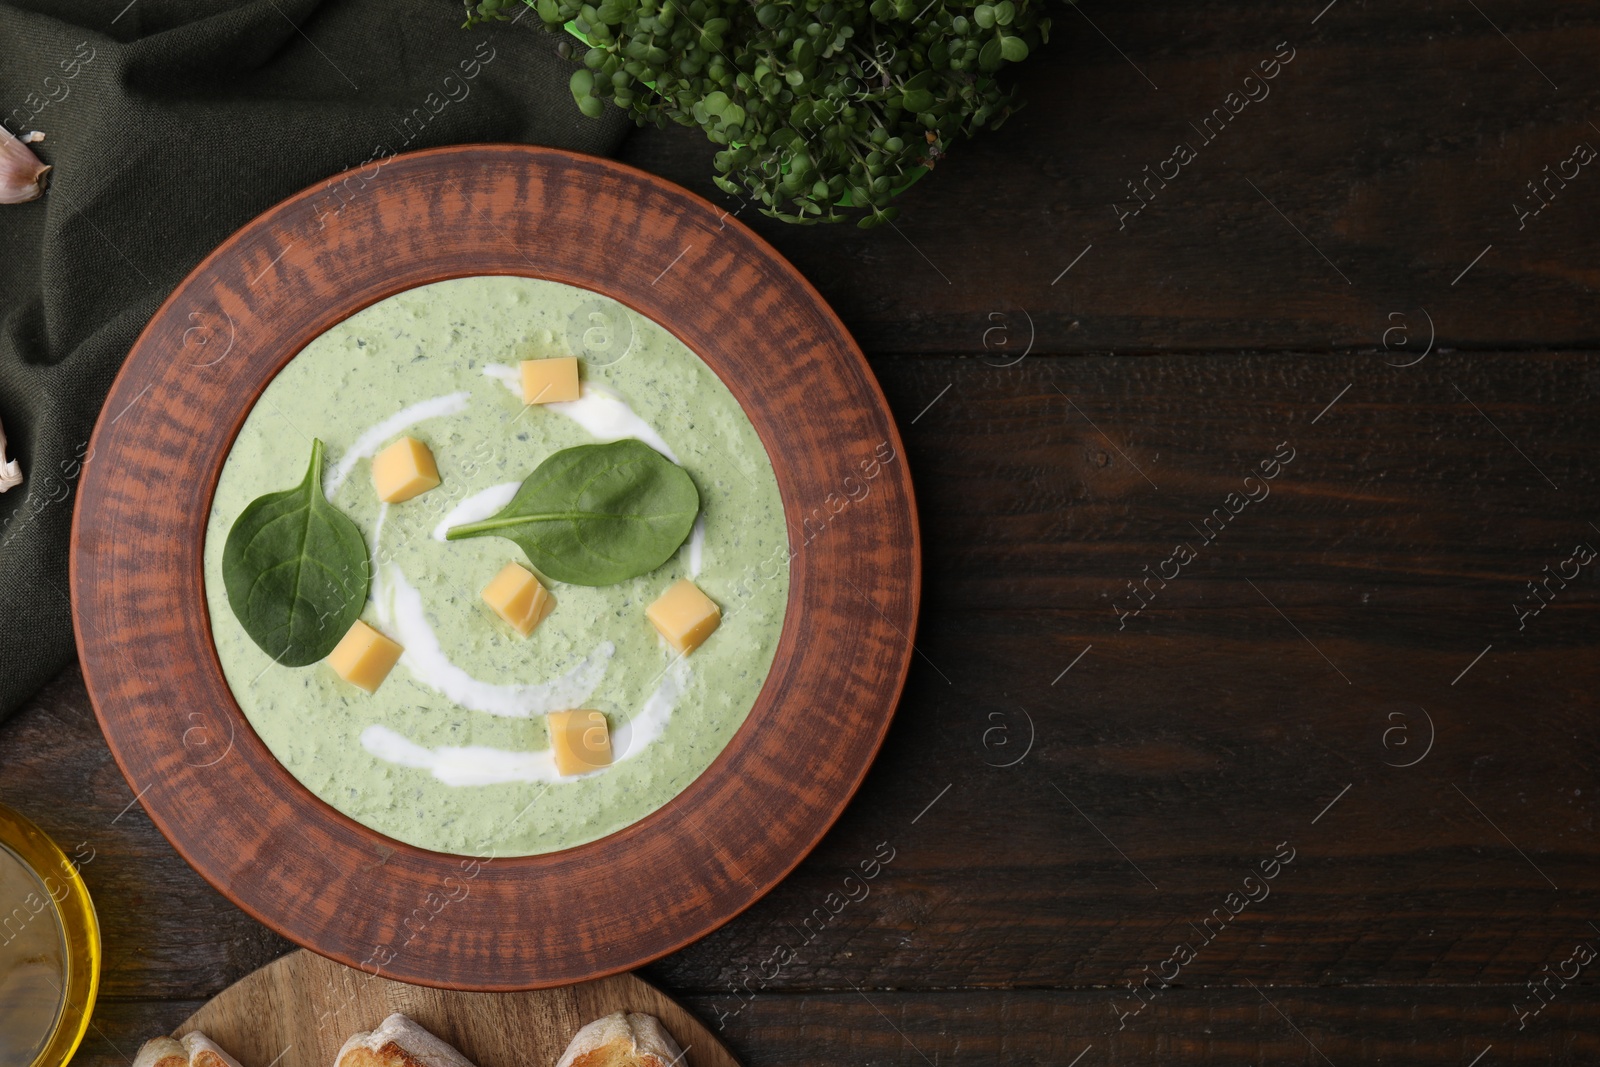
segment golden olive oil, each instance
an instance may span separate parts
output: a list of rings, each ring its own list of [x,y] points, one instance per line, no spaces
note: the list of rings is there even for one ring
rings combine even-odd
[[[8,808],[0,805],[0,1067],[63,1067],[77,1048],[89,1024],[98,985],[101,950],[97,918],[78,869],[94,855],[81,849],[70,859],[36,826]]]

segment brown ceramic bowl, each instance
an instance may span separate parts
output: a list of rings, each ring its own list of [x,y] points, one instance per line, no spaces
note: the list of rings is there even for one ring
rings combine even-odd
[[[412,983],[482,990],[556,986],[633,968],[705,935],[757,900],[801,860],[840,814],[881,745],[908,669],[919,594],[919,545],[912,490],[898,434],[879,387],[852,338],[810,285],[779,255],[724,211],[660,179],[605,160],[529,146],[479,145],[418,152],[333,178],[270,209],[225,242],[180,284],[142,333],[111,390],[92,440],[72,532],[72,596],[84,677],[112,752],[152,819],[189,863],[240,907],[286,937],[341,962]],[[214,651],[201,571],[205,523],[219,474],[245,416],[270,379],[309,341],[350,314],[404,289],[453,277],[486,273],[546,278],[604,293],[668,328],[718,373],[746,410],[772,459],[791,533],[791,587],[785,623],[770,675],[745,723],[709,769],[666,806],[611,836],[557,853],[480,862],[408,846],[363,827],[315,798],[273,758],[236,705]],[[850,500],[844,485],[874,453],[891,454],[863,499]]]

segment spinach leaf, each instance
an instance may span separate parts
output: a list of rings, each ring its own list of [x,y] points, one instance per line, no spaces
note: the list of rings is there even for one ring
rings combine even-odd
[[[535,568],[552,579],[576,585],[599,586],[617,583],[654,570],[669,559],[688,536],[699,509],[699,494],[687,472],[641,441],[626,439],[610,443],[578,446],[550,455],[523,483],[507,507],[487,520],[455,526],[446,531],[450,541],[486,535],[503,536],[518,544]]]
[[[322,481],[323,443],[316,440],[304,479],[293,489],[262,495],[245,508],[229,532],[221,562],[228,601],[243,628],[264,652],[286,666],[306,666],[326,657],[358,618],[367,599],[370,579],[367,546],[357,525],[325,499]]]

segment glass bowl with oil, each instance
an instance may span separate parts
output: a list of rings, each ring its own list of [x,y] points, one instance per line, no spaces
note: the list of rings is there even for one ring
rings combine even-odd
[[[0,1067],[63,1067],[76,1051],[89,1025],[97,992],[101,959],[101,943],[95,910],[78,869],[94,856],[82,845],[71,859],[32,822],[0,804]]]

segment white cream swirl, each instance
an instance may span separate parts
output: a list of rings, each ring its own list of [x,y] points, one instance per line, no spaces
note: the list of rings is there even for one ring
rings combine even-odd
[[[374,572],[371,595],[379,623],[405,648],[399,661],[419,682],[466,709],[502,717],[525,718],[584,706],[602,680],[616,650],[612,641],[600,641],[586,657],[564,673],[539,683],[501,684],[479,680],[449,658],[428,620],[421,593],[408,582],[399,564],[393,563]],[[372,724],[359,735],[363,748],[378,760],[427,771],[448,786],[561,781],[550,750],[515,751],[484,746],[424,747],[384,724]],[[542,406],[571,419],[601,441],[637,438],[676,463],[678,459],[656,430],[636,414],[620,396],[605,387],[585,383],[580,400]],[[677,703],[692,676],[686,660],[673,661],[638,711],[612,729],[613,765],[630,758],[662,737]],[[361,459],[369,457],[388,439],[419,421],[467,410],[471,394],[462,391],[412,405],[365,430],[341,458],[325,487],[330,498]],[[431,531],[433,539],[444,541],[449,527],[491,516],[510,502],[521,483],[507,482],[484,488],[460,500]],[[698,517],[685,548],[687,573],[697,576],[702,564],[705,530],[703,515]],[[520,397],[520,376],[514,368],[490,363],[483,372],[500,380]],[[379,558],[388,505],[382,505],[373,532],[372,556]]]
[[[421,421],[442,416],[456,414],[466,410],[470,403],[470,391],[461,391],[425,400],[407,407],[365,430],[340,458],[333,471],[325,480],[325,495],[331,500],[361,458],[371,458],[388,439]]]
[[[376,724],[367,727],[360,736],[362,746],[374,757],[393,764],[427,771],[446,786],[463,787],[511,783],[571,781],[606,772],[607,767],[576,776],[560,776],[551,750],[515,751],[486,746],[444,746],[434,749],[418,744],[388,726]],[[613,766],[630,758],[661,737],[674,709],[691,676],[685,660],[676,661],[636,714],[611,732]]]

